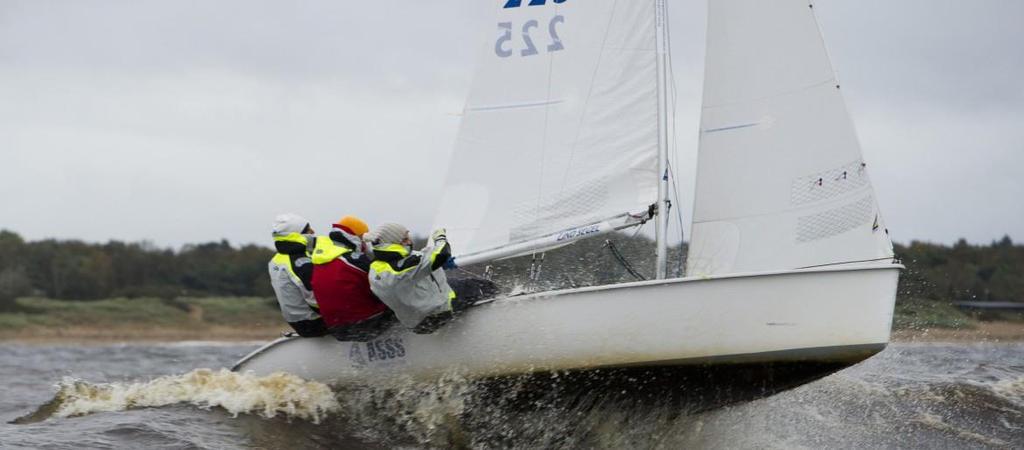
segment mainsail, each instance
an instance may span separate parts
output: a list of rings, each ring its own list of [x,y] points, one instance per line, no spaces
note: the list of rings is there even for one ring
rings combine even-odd
[[[471,92],[468,97],[435,224],[446,227],[460,264],[483,261],[563,244],[649,219],[648,208],[658,200],[659,96],[655,1],[577,0],[492,0],[498,13],[484,46]]]
[[[893,253],[868,176],[869,166],[865,163],[812,9],[806,0],[717,0],[709,2],[705,83],[693,225],[686,272],[692,276],[793,269],[891,258]]]

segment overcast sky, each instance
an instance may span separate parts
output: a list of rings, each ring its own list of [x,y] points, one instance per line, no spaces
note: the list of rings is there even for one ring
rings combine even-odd
[[[470,85],[480,39],[490,31],[495,0],[371,1],[173,1],[119,0],[71,1],[0,0],[0,226],[31,238],[150,240],[164,247],[226,238],[237,243],[268,242],[270,221],[277,212],[293,211],[307,216],[320,229],[344,214],[358,214],[372,224],[397,220],[425,233],[431,224],[459,121],[458,116]],[[1024,241],[1024,0],[818,0],[815,6],[872,174],[879,201],[895,241],[916,239],[950,243],[960,237],[986,243],[1007,234]],[[703,66],[705,1],[671,0],[673,55],[678,96],[677,129],[683,211],[689,212]]]

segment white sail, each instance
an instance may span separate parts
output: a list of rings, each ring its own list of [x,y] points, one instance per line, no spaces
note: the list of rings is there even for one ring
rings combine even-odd
[[[498,15],[487,38],[463,117],[435,224],[445,227],[461,263],[508,256],[511,247],[521,252],[553,245],[561,235],[573,239],[637,223],[657,199],[658,102],[655,1],[575,0],[491,0]]]
[[[857,139],[832,68],[812,9],[806,0],[716,0],[709,3],[709,11],[704,99],[693,224],[687,269],[692,276],[791,269],[890,258],[893,250],[880,216]]]

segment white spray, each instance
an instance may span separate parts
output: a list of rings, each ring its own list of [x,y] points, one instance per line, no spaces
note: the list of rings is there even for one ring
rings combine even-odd
[[[318,423],[330,414],[339,410],[340,406],[329,387],[321,383],[304,380],[291,374],[277,373],[261,377],[249,374],[231,372],[225,369],[215,371],[208,369],[198,369],[182,375],[160,377],[147,382],[95,384],[73,379],[66,379],[58,385],[59,390],[55,398],[57,407],[51,416],[62,417],[80,416],[98,412],[120,411],[134,408],[155,407],[185,403],[205,408],[220,407],[235,416],[242,413],[256,414],[269,419],[279,414],[294,418],[299,418]]]

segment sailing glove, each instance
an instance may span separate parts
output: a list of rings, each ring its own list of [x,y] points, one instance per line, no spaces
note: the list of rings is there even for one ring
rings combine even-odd
[[[446,235],[446,230],[443,228],[437,228],[433,233],[431,237],[431,240],[435,242],[439,240],[447,240]]]

